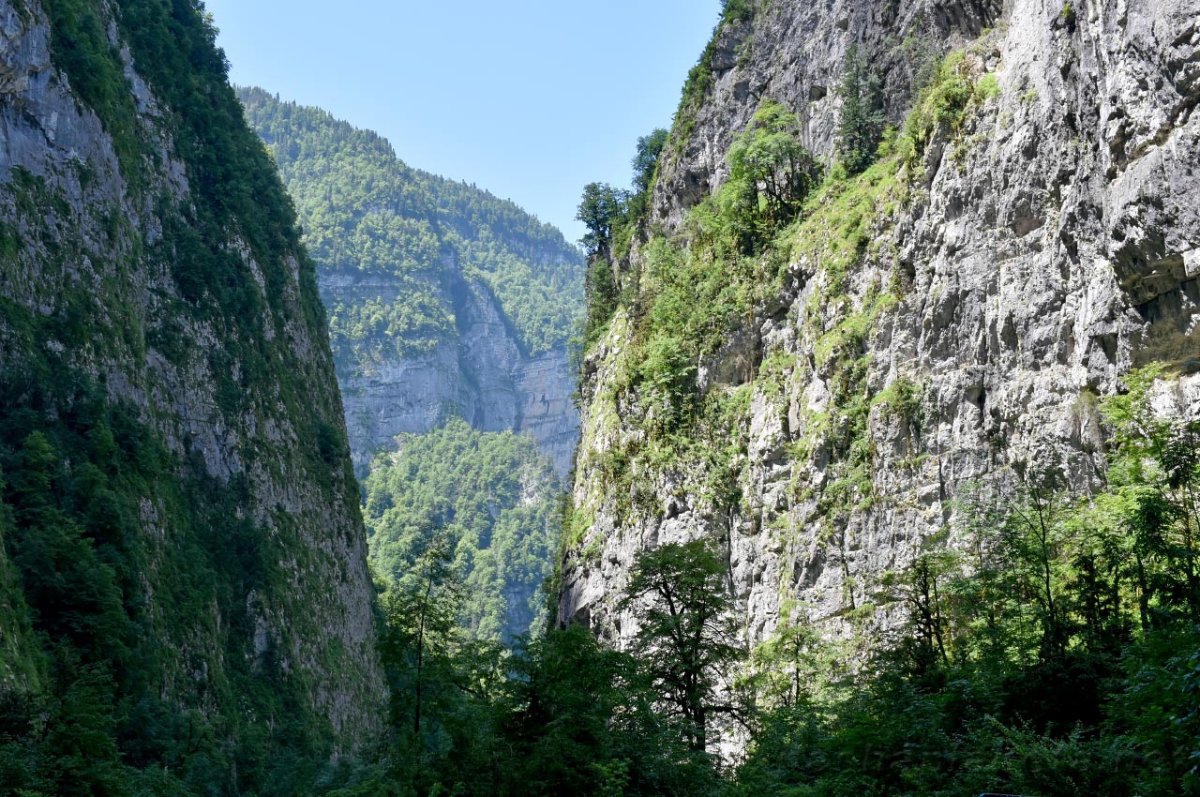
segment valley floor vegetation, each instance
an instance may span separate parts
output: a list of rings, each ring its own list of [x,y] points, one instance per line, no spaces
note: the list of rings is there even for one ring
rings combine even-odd
[[[1130,376],[1128,394],[1104,402],[1104,414],[1115,433],[1106,490],[1090,498],[1070,498],[1053,473],[1028,476],[1023,487],[1010,495],[975,498],[968,544],[951,553],[937,542],[884,586],[894,604],[905,607],[906,622],[859,667],[849,668],[842,646],[828,642],[796,610],[767,643],[747,651],[739,629],[730,625],[724,561],[715,542],[668,545],[641,555],[625,598],[643,628],[630,652],[609,650],[584,627],[556,628],[509,651],[476,641],[455,622],[462,595],[443,554],[433,545],[412,571],[421,575],[387,595],[385,648],[393,695],[388,734],[375,767],[338,795],[784,795],[788,797],[863,795],[958,795],[997,792],[1057,797],[1200,794],[1200,425],[1159,421],[1147,406],[1157,369]],[[750,740],[743,760],[720,761],[705,742],[707,732],[733,724]]]
[[[386,585],[418,576],[414,565],[432,544],[441,547],[463,583],[464,598],[456,617],[476,638],[509,641],[544,624],[545,597],[540,588],[551,574],[559,536],[561,483],[533,440],[513,432],[481,432],[454,417],[429,434],[402,437],[398,450],[377,458],[365,482],[365,515],[371,564]]]

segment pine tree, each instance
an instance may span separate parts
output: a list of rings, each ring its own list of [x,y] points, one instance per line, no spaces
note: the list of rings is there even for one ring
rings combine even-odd
[[[861,173],[874,162],[879,144],[882,139],[886,118],[880,79],[870,68],[857,46],[852,46],[847,56],[841,91],[842,103],[839,128],[839,153],[841,161],[848,173],[852,175]]]

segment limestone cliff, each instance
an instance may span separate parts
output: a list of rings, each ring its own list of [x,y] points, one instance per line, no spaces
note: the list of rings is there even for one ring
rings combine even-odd
[[[366,739],[377,725],[384,690],[373,641],[372,588],[366,565],[364,535],[314,269],[300,242],[295,219],[269,158],[243,120],[212,30],[195,4],[90,0],[0,0],[0,459],[5,487],[0,505],[0,589],[4,589],[2,687],[46,692],[63,707],[33,718],[52,743],[57,713],[78,709],[80,682],[119,730],[121,766],[160,768],[195,785],[209,767],[228,793],[283,793],[298,788],[313,765]],[[11,650],[10,614],[26,610],[38,643]],[[84,778],[61,762],[46,777]],[[87,758],[105,747],[72,753]]]
[[[361,476],[379,451],[389,449],[397,435],[427,433],[455,414],[481,431],[515,431],[532,435],[564,481],[571,467],[580,429],[566,347],[582,305],[582,256],[557,230],[483,190],[413,169],[397,158],[389,143],[373,132],[357,129],[321,110],[285,102],[259,89],[240,90],[249,121],[267,143],[296,202],[308,243],[317,261],[321,295],[331,314],[331,334],[354,460]]]
[[[662,227],[617,270],[621,286],[639,298],[619,307],[585,362],[583,440],[576,469],[574,539],[564,564],[560,618],[588,621],[610,639],[627,640],[635,629],[616,605],[637,552],[662,543],[711,535],[724,543],[748,643],[762,642],[794,611],[832,638],[870,637],[900,613],[879,585],[935,539],[963,546],[971,539],[972,497],[1011,488],[1024,472],[1059,467],[1077,491],[1091,490],[1104,480],[1105,432],[1096,399],[1121,391],[1123,374],[1153,361],[1169,365],[1158,391],[1162,411],[1200,417],[1200,4],[1195,0],[920,0],[769,1],[731,4],[688,84],[653,192],[653,224]],[[681,381],[665,390],[630,353],[668,338],[643,311],[707,232],[693,210],[727,181],[729,148],[763,103],[775,102],[797,116],[799,138],[831,172],[836,158],[843,78],[853,48],[882,83],[885,115],[901,132],[866,174],[830,178],[770,258],[726,260],[724,281],[773,286],[710,319],[717,342],[678,362]],[[667,433],[683,397],[706,408],[684,433]],[[656,367],[685,348],[653,349]]]
[[[451,414],[460,416],[478,430],[491,432],[514,431],[530,435],[553,462],[560,480],[569,476],[579,436],[579,416],[573,400],[576,382],[564,344],[535,355],[526,354],[505,315],[486,286],[450,273],[438,291],[454,310],[455,334],[437,342],[431,350],[381,358],[364,368],[347,359],[339,359],[339,372],[353,457],[361,471],[381,449],[386,449],[398,435],[427,433],[442,424]],[[332,306],[346,306],[358,302],[405,302],[405,287],[388,278],[372,279],[344,272],[321,271],[319,280],[323,297]]]

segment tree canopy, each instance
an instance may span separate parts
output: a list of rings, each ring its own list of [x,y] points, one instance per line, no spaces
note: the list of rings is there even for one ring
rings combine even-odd
[[[662,703],[682,721],[683,734],[692,750],[706,752],[709,726],[716,714],[737,714],[737,707],[731,702],[731,677],[745,653],[732,618],[733,604],[727,590],[728,569],[712,541],[698,540],[687,543],[667,544],[638,556],[621,604],[623,609],[633,610],[640,623],[634,651],[644,663]]]
[[[529,631],[544,609],[543,581],[550,575],[560,532],[559,497],[562,487],[550,464],[531,439],[514,433],[480,432],[454,417],[443,426],[426,435],[415,435],[401,440],[398,451],[379,456],[365,483],[365,513],[371,562],[385,582],[403,582],[435,538],[446,547],[449,561],[464,584],[461,621],[478,638],[510,640]]]

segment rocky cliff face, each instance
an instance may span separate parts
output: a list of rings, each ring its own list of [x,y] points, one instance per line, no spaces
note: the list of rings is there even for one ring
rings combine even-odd
[[[560,479],[568,478],[579,437],[579,414],[574,404],[575,380],[564,345],[536,355],[525,354],[511,324],[487,287],[453,272],[438,280],[437,292],[454,311],[456,335],[438,341],[430,351],[394,354],[365,366],[343,360],[338,365],[353,458],[360,473],[365,473],[375,455],[401,434],[424,434],[440,426],[451,415],[458,415],[482,432],[514,431],[531,436],[551,460]],[[332,307],[375,301],[387,304],[405,301],[406,286],[393,278],[324,269],[318,276],[323,298]]]
[[[9,608],[28,607],[34,628],[55,642],[22,650],[26,689],[63,681],[73,667],[112,674],[117,692],[104,698],[121,710],[154,711],[157,745],[180,716],[191,754],[238,757],[226,777],[235,789],[253,789],[257,757],[286,726],[294,755],[351,747],[375,729],[384,689],[373,642],[372,588],[366,565],[364,535],[315,276],[273,166],[243,121],[210,29],[191,5],[177,3],[174,16],[158,3],[0,0],[0,454],[7,486],[0,521],[7,557],[0,554],[0,588],[23,584],[5,597],[5,671],[17,672],[9,645]],[[116,714],[127,738],[152,731],[147,720]],[[147,767],[157,748],[144,746],[128,763]],[[79,629],[104,628],[95,639]]]
[[[1157,393],[1162,412],[1200,417],[1200,8],[1196,0],[1059,2],[1055,0],[832,0],[820,3],[768,0],[753,11],[728,14],[689,85],[653,195],[658,222],[685,241],[687,212],[726,181],[728,149],[763,101],[777,101],[799,117],[801,140],[828,165],[835,155],[844,63],[854,45],[883,82],[886,116],[897,125],[909,114],[939,55],[957,51],[953,69],[972,96],[958,119],[928,118],[929,134],[910,159],[886,155],[867,175],[839,181],[810,206],[783,252],[779,288],[758,299],[747,316],[727,321],[721,345],[691,364],[702,401],[729,398],[722,426],[707,430],[709,455],[652,456],[651,420],[663,412],[632,377],[627,353],[641,334],[636,309],[621,307],[585,363],[583,440],[574,490],[577,538],[564,566],[561,618],[587,621],[620,643],[635,627],[615,606],[639,550],[707,535],[724,541],[748,643],[767,640],[782,621],[801,616],[830,638],[868,637],[901,613],[879,586],[929,544],[967,545],[973,538],[971,501],[1012,487],[1029,471],[1061,468],[1075,490],[1086,491],[1104,480],[1105,432],[1096,398],[1117,393],[1129,369],[1155,361],[1168,364]],[[647,245],[628,264],[622,280],[646,285]],[[731,450],[716,464],[713,449]]]

